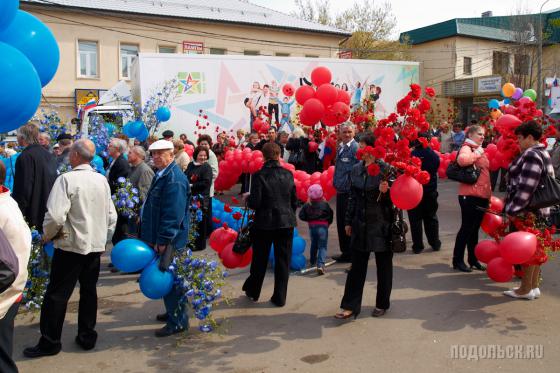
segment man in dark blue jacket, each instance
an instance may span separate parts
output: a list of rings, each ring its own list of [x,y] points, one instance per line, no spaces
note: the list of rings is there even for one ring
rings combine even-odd
[[[350,195],[350,175],[353,167],[358,161],[356,154],[358,149],[358,145],[354,138],[354,126],[350,123],[345,123],[340,126],[340,134],[341,142],[338,147],[333,180],[333,184],[337,192],[336,201],[336,215],[337,229],[340,247],[341,255],[333,258],[340,262],[345,262],[349,263],[351,261],[350,238],[345,231],[345,222],[346,208],[348,204],[348,200]]]
[[[187,243],[189,226],[190,187],[187,178],[174,161],[173,149],[173,143],[165,140],[158,140],[149,147],[155,167],[158,169],[154,177],[142,209],[140,238],[151,246],[160,256],[160,262],[159,267],[161,271],[167,271],[171,263],[175,250],[184,249]],[[178,289],[174,286],[170,293],[163,298],[167,313],[156,316],[159,321],[165,321],[166,325],[155,333],[157,337],[163,337],[184,331],[188,328],[188,318],[186,308],[186,304],[179,301],[181,295]]]
[[[421,169],[430,173],[430,180],[428,184],[423,185],[423,196],[421,201],[417,207],[408,211],[413,244],[412,249],[415,254],[419,254],[424,250],[422,224],[424,224],[424,229],[428,242],[434,251],[439,251],[441,247],[441,242],[439,238],[439,224],[437,214],[438,206],[437,197],[438,199],[437,184],[437,173],[440,163],[440,159],[436,153],[429,147],[424,147],[420,142],[416,141],[411,155],[420,158],[422,162]],[[428,138],[429,134],[419,134],[419,136]]]

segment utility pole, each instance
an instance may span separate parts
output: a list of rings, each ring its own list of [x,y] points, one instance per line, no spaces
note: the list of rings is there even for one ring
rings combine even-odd
[[[538,36],[539,34],[538,41],[538,63],[537,80],[538,78],[537,87],[537,108],[542,110],[543,104],[543,89],[542,85],[543,81],[542,72],[542,65],[543,43],[543,31],[542,14],[542,10],[545,4],[551,0],[545,0],[542,4],[538,15],[539,19],[538,25]]]

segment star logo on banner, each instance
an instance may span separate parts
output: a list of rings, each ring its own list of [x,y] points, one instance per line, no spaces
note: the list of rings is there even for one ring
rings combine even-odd
[[[190,72],[186,78],[187,79],[181,79],[180,81],[184,88],[183,89],[184,92],[187,92],[194,88],[199,82],[199,80],[193,78]]]

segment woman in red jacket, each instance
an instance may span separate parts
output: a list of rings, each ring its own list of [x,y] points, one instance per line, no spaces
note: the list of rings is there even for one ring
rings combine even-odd
[[[483,128],[477,125],[473,125],[468,128],[467,133],[467,138],[461,147],[457,156],[457,163],[463,167],[473,165],[481,170],[480,176],[475,184],[467,184],[461,183],[459,187],[459,194],[458,198],[461,209],[461,226],[456,238],[453,255],[453,268],[464,272],[471,272],[473,268],[484,271],[485,267],[479,263],[474,253],[474,249],[478,242],[478,233],[485,212],[484,209],[488,208],[491,195],[491,186],[489,170],[489,161],[484,152],[482,145],[485,133]],[[465,246],[468,250],[468,261],[469,267],[467,267],[464,261]]]

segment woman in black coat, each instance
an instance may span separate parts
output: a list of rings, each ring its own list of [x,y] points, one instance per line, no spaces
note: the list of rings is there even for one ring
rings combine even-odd
[[[210,203],[210,199],[209,195],[212,182],[212,171],[211,167],[207,162],[209,156],[208,151],[205,147],[198,146],[194,151],[193,156],[194,161],[190,162],[185,172],[190,184],[192,197],[197,197],[200,203],[200,208],[202,212],[202,220],[197,225],[197,234],[193,251],[197,251],[204,250],[206,246],[208,220],[212,218],[209,215],[209,211],[208,207]]]
[[[317,151],[309,152],[309,139],[303,136],[299,137],[291,137],[286,145],[286,150],[290,151],[289,163],[293,164],[297,170],[302,170],[310,174],[320,170],[320,165]]]
[[[374,252],[377,269],[377,289],[376,306],[371,316],[377,317],[382,316],[390,306],[390,296],[392,285],[392,269],[391,228],[393,213],[393,206],[388,192],[389,188],[388,182],[383,180],[382,176],[389,166],[381,162],[376,162],[372,154],[364,153],[362,162],[355,165],[351,172],[351,193],[349,198],[345,223],[346,234],[351,236],[352,265],[347,277],[344,294],[341,304],[342,310],[334,316],[339,319],[346,319],[352,317],[357,317],[361,309],[362,297],[367,271],[368,261],[371,252]],[[372,176],[368,173],[368,166],[375,163],[380,167],[381,171],[378,175]]]
[[[292,250],[293,231],[296,224],[295,210],[297,205],[296,190],[292,174],[287,170],[281,167],[279,160],[281,149],[276,143],[268,143],[263,146],[262,151],[265,161],[263,168],[252,176],[251,187],[247,202],[249,208],[254,210],[253,224],[251,228],[251,233],[253,253],[249,276],[242,287],[248,297],[256,302],[260,296],[261,290],[267,267],[268,259],[272,244],[274,244],[275,273],[274,292],[270,301],[275,305],[280,307],[285,306]]]

